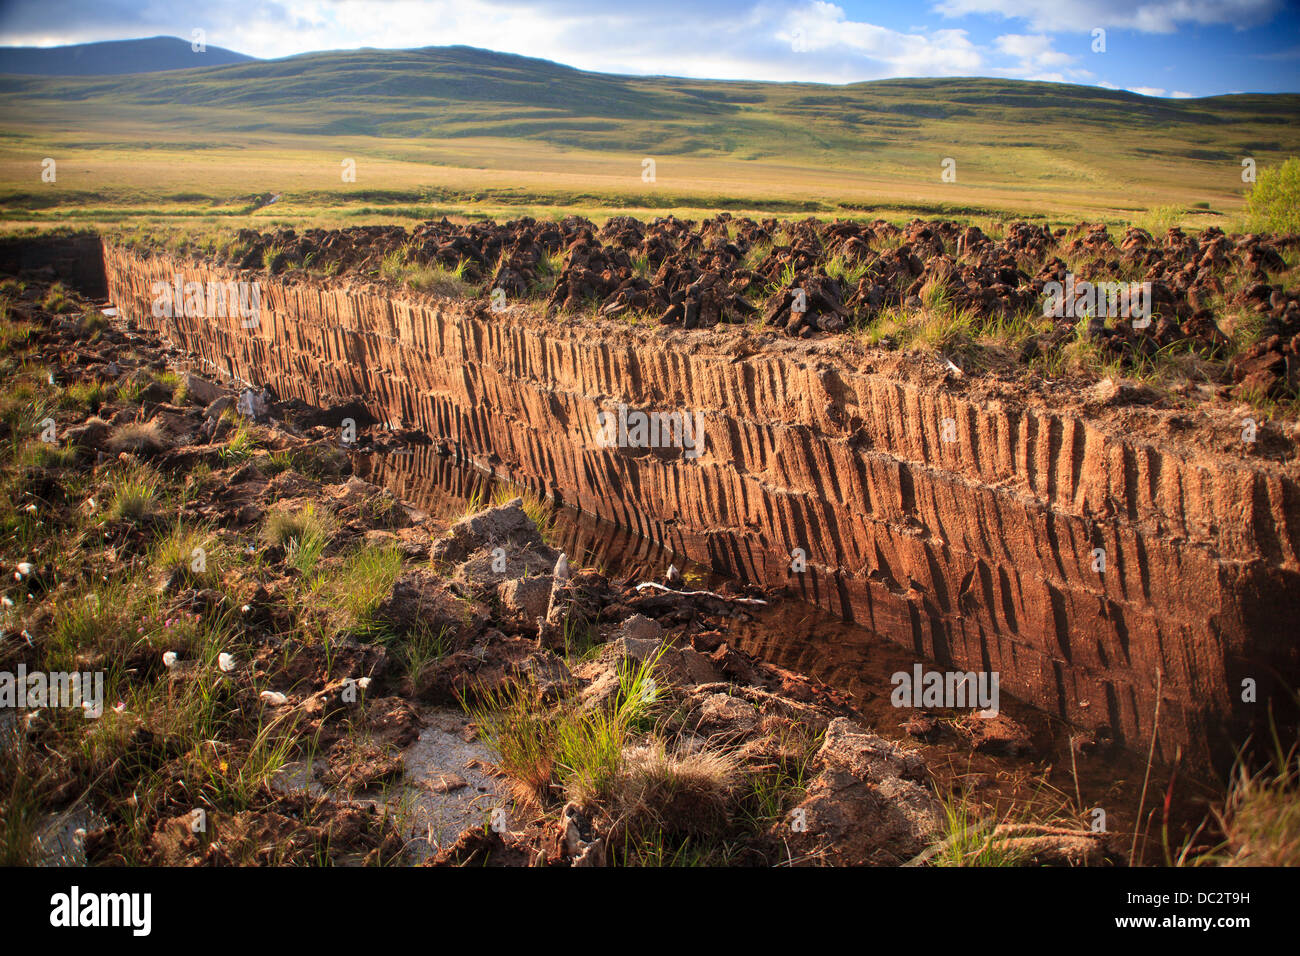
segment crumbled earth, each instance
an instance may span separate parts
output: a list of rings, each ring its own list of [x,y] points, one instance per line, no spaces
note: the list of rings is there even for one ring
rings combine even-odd
[[[6,346],[5,375],[12,382],[0,434],[25,456],[5,466],[6,511],[0,566],[5,583],[0,665],[107,671],[110,697],[97,721],[48,709],[24,714],[0,758],[17,761],[41,814],[90,807],[96,825],[79,836],[87,863],[191,865],[407,863],[414,837],[385,793],[417,785],[446,813],[431,862],[446,865],[592,865],[666,863],[898,865],[915,859],[944,838],[943,805],[926,768],[923,744],[905,745],[875,735],[847,699],[822,684],[754,659],[728,642],[728,628],[750,601],[777,598],[736,584],[703,595],[637,585],[567,563],[517,498],[477,510],[446,527],[355,475],[336,426],[342,412],[225,390],[197,376],[176,374],[154,334],[107,322],[83,304],[53,311],[48,283],[5,287],[16,302],[9,315],[31,328]],[[599,779],[571,773],[562,753],[545,774],[525,777],[507,757],[492,718],[513,700],[527,705],[520,718],[527,728],[619,726]],[[990,836],[1019,842],[1037,862],[1096,863],[1122,860],[1070,826]],[[978,751],[1018,752],[1023,730],[1009,720],[964,732]],[[677,227],[656,233],[664,262],[692,235]],[[277,774],[294,761],[305,765],[313,785],[288,786]],[[5,805],[6,826],[26,818],[12,795]],[[362,426],[370,447],[402,440]],[[642,234],[625,223],[619,249]]]
[[[1192,235],[1175,226],[1161,237],[1131,226],[1117,239],[1104,225],[1083,223],[1066,228],[1011,221],[996,235],[953,221],[912,221],[901,227],[885,221],[754,220],[723,213],[699,223],[667,217],[644,222],[628,216],[611,217],[602,227],[575,215],[556,222],[526,218],[505,223],[428,221],[408,232],[403,226],[361,226],[338,230],[241,230],[223,254],[225,265],[282,274],[305,270],[339,276],[379,277],[395,255],[407,266],[452,269],[486,300],[499,288],[510,302],[543,298],[549,310],[614,317],[641,315],[666,327],[703,328],[756,321],[787,335],[803,337],[867,328],[888,310],[919,311],[937,300],[984,328],[1013,317],[1040,314],[1046,285],[1074,273],[1078,282],[1151,282],[1151,325],[1137,329],[1125,318],[1064,316],[1022,341],[1021,361],[1052,354],[1078,337],[1097,346],[1102,362],[1115,360],[1125,369],[1139,368],[1171,350],[1219,363],[1214,372],[1240,398],[1283,400],[1300,395],[1300,293],[1294,261],[1300,235],[1229,235],[1214,226]],[[886,334],[878,342],[887,349],[898,344]]]

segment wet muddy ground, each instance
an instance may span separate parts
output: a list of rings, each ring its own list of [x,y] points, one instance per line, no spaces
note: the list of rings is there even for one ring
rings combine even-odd
[[[1000,809],[1029,805],[1103,809],[1110,830],[1133,833],[1146,769],[1146,756],[1121,747],[1103,733],[1084,731],[1002,693],[1001,710],[1016,723],[1016,730],[976,745],[956,728],[971,719],[971,711],[899,708],[891,704],[892,676],[922,663],[928,671],[939,667],[859,625],[840,620],[816,606],[776,592],[768,605],[751,607],[728,623],[728,641],[752,657],[809,677],[844,695],[876,735],[913,745],[922,744],[926,766],[943,788],[969,792],[974,799]],[[632,583],[661,580],[670,565],[682,571],[687,587],[718,589],[727,579],[638,534],[572,508],[555,507],[556,543],[579,565],[597,567],[612,579]],[[353,456],[357,473],[419,507],[437,521],[452,521],[475,502],[488,501],[502,481],[470,464],[421,448]],[[1168,767],[1154,768],[1148,781],[1143,852],[1150,862],[1163,857],[1161,826],[1166,822],[1177,846],[1203,821],[1221,786],[1208,779],[1197,780]]]

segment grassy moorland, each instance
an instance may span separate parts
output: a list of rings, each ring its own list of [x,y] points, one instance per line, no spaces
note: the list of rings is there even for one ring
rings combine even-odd
[[[273,61],[124,77],[0,77],[0,205],[6,230],[70,222],[101,227],[143,222],[204,228],[272,224],[332,226],[456,216],[517,217],[575,213],[599,220],[615,211],[694,216],[722,209],[761,215],[1017,217],[1130,222],[1150,216],[1192,227],[1232,224],[1242,211],[1241,159],[1251,156],[1262,169],[1300,151],[1300,95],[1244,95],[1168,101],[1097,88],[976,78],[892,80],[841,86],[624,77],[583,72],[545,61],[452,47],[311,54]],[[42,159],[57,160],[57,181],[41,181]],[[955,160],[955,182],[942,181],[942,162]],[[355,160],[355,181],[344,182],[343,161]],[[646,158],[655,160],[653,183],[641,178]]]

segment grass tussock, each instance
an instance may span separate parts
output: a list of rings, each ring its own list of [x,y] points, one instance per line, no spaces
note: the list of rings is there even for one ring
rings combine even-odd
[[[314,535],[328,535],[328,529],[325,519],[320,516],[313,505],[307,505],[297,510],[282,509],[272,512],[265,521],[261,533],[262,540],[270,546],[286,548],[296,541],[300,541]]]
[[[662,738],[653,738],[624,750],[617,774],[609,785],[609,805],[616,819],[615,831],[642,837],[654,834],[672,837],[707,837],[725,826],[738,789],[740,770],[736,757],[722,751],[670,749]],[[594,795],[571,788],[570,797],[580,803],[589,802]]]
[[[141,523],[153,517],[160,499],[160,480],[156,472],[144,466],[137,466],[125,471],[116,483],[108,513],[112,519]]]
[[[153,456],[169,446],[166,437],[157,421],[125,423],[114,428],[107,440],[107,446],[115,454],[126,452],[136,455]]]
[[[228,410],[223,417],[232,422],[232,426],[219,453],[220,458],[224,464],[240,464],[253,456],[259,444],[257,436],[251,423],[232,411]]]
[[[216,562],[219,547],[215,536],[210,528],[199,526],[190,526],[177,521],[168,534],[154,544],[149,557],[150,564],[165,577],[178,577],[191,586],[204,587],[216,580]]]
[[[660,655],[622,670],[619,690],[610,706],[585,709],[567,699],[549,707],[543,706],[537,688],[530,683],[513,683],[462,702],[485,740],[499,755],[499,767],[511,780],[521,801],[547,806],[563,795],[584,805],[610,799],[623,768],[623,751],[637,730],[652,716],[661,692],[652,676]]]
[[[323,563],[305,576],[306,583],[301,598],[307,616],[304,620],[322,640],[331,640],[335,635],[346,634],[363,639],[383,639],[388,633],[388,627],[375,616],[379,605],[392,589],[403,568],[403,559],[400,547],[362,545],[339,560]]]
[[[447,267],[435,262],[421,263],[415,260],[415,250],[409,245],[390,251],[381,262],[379,272],[381,279],[424,292],[428,292],[453,297],[469,297],[476,291],[476,285],[465,278],[467,262],[461,259],[454,267]]]
[[[1290,867],[1300,866],[1300,744],[1284,747],[1273,726],[1271,759],[1254,771],[1248,768],[1244,756],[1235,764],[1224,804],[1213,814],[1224,839],[1219,845],[1195,857],[1190,856],[1186,846],[1174,862],[1227,867],[1251,866]]]

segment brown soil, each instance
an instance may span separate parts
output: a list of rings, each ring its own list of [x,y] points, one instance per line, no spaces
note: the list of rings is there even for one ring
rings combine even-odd
[[[168,728],[164,709],[105,713],[124,741],[104,764],[79,753],[77,733],[47,713],[21,722],[25,752],[44,754],[43,807],[52,812],[87,802],[104,822],[84,837],[89,863],[230,864],[394,862],[404,842],[389,817],[346,796],[401,776],[400,753],[418,737],[424,708],[483,699],[512,684],[535,689],[539,714],[573,701],[590,710],[610,706],[627,665],[653,658],[665,693],[653,715],[655,732],[682,775],[694,753],[726,753],[738,768],[724,787],[709,777],[685,791],[656,784],[654,752],[628,757],[635,773],[616,796],[583,800],[558,790],[535,791],[531,812],[500,833],[470,826],[437,862],[572,865],[645,861],[643,841],[666,841],[677,851],[704,838],[729,847],[727,862],[901,864],[938,839],[940,814],[922,743],[908,748],[871,734],[847,698],[813,680],[755,659],[737,648],[729,629],[747,616],[738,597],[780,599],[757,589],[721,589],[717,597],[640,589],[576,567],[568,580],[553,577],[543,605],[525,584],[555,568],[557,556],[516,504],[502,506],[445,526],[356,476],[328,421],[341,413],[271,400],[247,459],[229,460],[241,424],[225,413],[234,395],[198,402],[199,378],[180,404],[152,373],[167,368],[157,336],[120,325],[98,330],[40,307],[45,285],[33,282],[12,314],[33,324],[32,357],[51,367],[58,385],[133,383],[131,391],[109,391],[94,410],[62,407],[51,412],[70,462],[26,467],[16,478],[20,501],[38,501],[52,533],[73,526],[86,503],[65,493],[71,475],[85,473],[91,494],[107,502],[122,468],[144,462],[189,489],[172,514],[106,520],[101,538],[82,539],[76,555],[20,555],[4,553],[0,568],[30,593],[0,641],[0,662],[40,669],[61,602],[83,595],[93,569],[136,570],[152,544],[174,521],[209,524],[223,547],[258,550],[258,561],[225,567],[217,581],[194,582],[182,571],[161,574],[155,583],[165,627],[144,622],[121,661],[92,646],[77,662],[84,667],[124,665],[122,695],[141,688],[173,700],[193,684],[209,685],[222,702],[222,735],[193,743]],[[325,561],[339,560],[357,545],[383,543],[401,550],[403,569],[365,627],[318,640],[326,609],[296,602],[294,554],[262,536],[267,510],[310,505],[331,522]],[[288,794],[260,784],[236,803],[212,802],[205,775],[237,775],[252,764],[267,728],[278,729],[299,756],[309,748],[325,757],[328,795]],[[1124,859],[1117,841],[1074,827],[1002,833],[1002,840],[1026,840],[1036,862],[1095,863]],[[234,664],[220,672],[168,636],[176,622],[233,621]],[[1029,732],[1006,716],[996,726],[954,722],[948,730],[971,754],[1018,748]],[[416,675],[397,667],[397,652],[429,625],[447,635],[445,653]],[[580,661],[563,657],[566,623],[577,615],[592,628],[595,651]],[[738,783],[767,775],[780,792],[774,806],[760,807]],[[150,426],[151,441],[120,448],[123,425]],[[197,834],[191,826],[193,809],[207,805],[207,829]],[[506,573],[492,566],[498,546],[510,551]],[[180,652],[179,664],[166,664],[165,651]],[[8,420],[0,439],[17,436]]]

